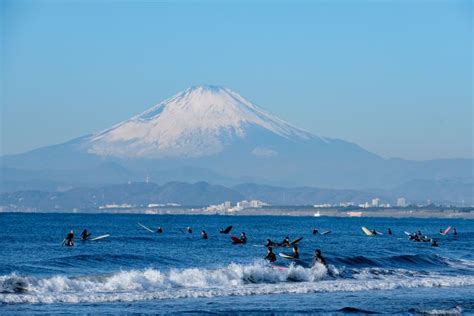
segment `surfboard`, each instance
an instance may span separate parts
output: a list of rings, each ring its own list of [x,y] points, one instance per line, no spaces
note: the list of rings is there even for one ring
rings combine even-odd
[[[279,253],[279,256],[282,258],[292,260],[297,260],[297,258],[294,258],[291,254]]]
[[[361,228],[365,235],[366,234],[368,236],[374,236],[373,232],[368,229],[368,228],[364,226],[364,227]]]
[[[225,234],[227,234],[232,230],[233,226],[229,226],[227,227],[223,230],[220,231],[220,233]]]
[[[106,235],[102,235],[97,237],[92,238],[91,241],[95,241],[102,240],[109,237],[111,235],[109,234],[104,234]]]
[[[289,270],[288,269],[287,267],[283,267],[274,265],[271,265],[272,268],[276,270],[283,271]]]
[[[146,226],[140,223],[137,224],[149,232],[154,233],[154,231]]]
[[[303,237],[301,237],[297,239],[292,241],[290,244],[292,245],[296,245],[297,243],[303,239]]]
[[[240,244],[243,242],[236,236],[231,236],[230,238],[232,242],[232,243],[236,244]]]
[[[322,235],[326,235],[331,233],[330,229],[329,231],[325,231],[320,234]]]
[[[413,234],[406,231],[403,232],[408,236],[411,236]]]
[[[453,227],[449,226],[444,230],[444,231],[439,234],[443,235],[447,235],[451,229]]]
[[[379,235],[383,235],[383,233],[378,231],[376,231],[376,234]]]

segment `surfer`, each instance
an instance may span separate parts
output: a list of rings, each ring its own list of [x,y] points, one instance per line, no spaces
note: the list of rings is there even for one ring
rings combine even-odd
[[[270,262],[271,263],[275,262],[276,260],[276,256],[273,252],[273,251],[272,247],[267,247],[267,254],[264,259]]]
[[[388,228],[388,235],[392,235],[392,231],[391,228]]]
[[[88,232],[87,229],[84,229],[81,234],[81,240],[85,240],[84,241],[88,239],[91,234],[91,233]]]
[[[293,252],[291,256],[295,259],[298,259],[299,257],[298,247],[295,245],[293,248]]]
[[[418,230],[418,234],[417,232],[418,236],[422,236],[422,234],[421,230]]]
[[[69,246],[73,246],[74,244],[73,242],[74,232],[72,229],[67,235],[64,240],[63,243],[65,245],[69,247]]]
[[[457,236],[458,234],[456,229],[454,227],[453,229],[453,235]]]
[[[312,232],[314,236],[315,235],[318,234],[318,231],[315,227]]]
[[[438,242],[437,244],[436,240],[433,239],[431,245],[433,247],[438,247]]]
[[[287,235],[284,239],[279,245],[283,247],[289,247],[290,245],[289,238]]]
[[[374,229],[373,228],[372,233],[373,235],[377,235],[377,231]]]
[[[246,243],[247,239],[245,232],[242,232],[240,236],[240,242],[242,243]]]
[[[274,246],[277,244],[269,239],[268,238],[265,246],[268,247]]]
[[[187,227],[187,229],[186,229],[188,233],[192,234],[192,232],[193,232],[191,227]]]
[[[313,266],[317,263],[319,263],[325,266],[327,266],[326,260],[322,257],[320,249],[316,249],[314,254],[313,261]]]
[[[162,227],[159,226],[159,228],[158,226],[156,232],[158,233],[162,233],[163,231]]]
[[[202,230],[201,234],[201,238],[204,239],[208,239],[208,235],[207,235],[206,231]]]

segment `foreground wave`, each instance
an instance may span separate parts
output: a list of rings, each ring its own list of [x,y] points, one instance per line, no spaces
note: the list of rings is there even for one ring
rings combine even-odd
[[[70,277],[59,275],[41,278],[8,274],[0,277],[0,302],[4,304],[45,303],[73,303],[122,302],[146,300],[227,296],[328,292],[345,291],[358,291],[421,287],[445,287],[474,285],[474,276],[443,275],[435,272],[420,272],[403,269],[364,268],[341,271],[330,265],[329,269],[319,264],[310,269],[292,265],[288,268],[276,268],[259,261],[249,265],[233,264],[217,269],[194,268],[184,269],[172,269],[165,271],[153,269],[123,271],[107,275],[75,277]]]

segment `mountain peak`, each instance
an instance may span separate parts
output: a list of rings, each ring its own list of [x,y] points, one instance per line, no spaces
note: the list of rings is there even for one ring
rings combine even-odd
[[[235,138],[244,139],[251,128],[256,128],[286,139],[309,139],[315,137],[309,133],[297,128],[260,108],[230,89],[224,87],[211,85],[197,85],[189,88],[163,101],[142,113],[93,136],[88,151],[100,155],[153,157],[172,156],[191,156],[195,157],[212,154],[222,151],[224,144]]]

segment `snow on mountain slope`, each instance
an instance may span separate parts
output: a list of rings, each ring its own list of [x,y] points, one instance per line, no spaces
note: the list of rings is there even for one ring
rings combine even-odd
[[[285,139],[297,141],[315,139],[321,139],[307,132],[297,128],[259,108],[232,90],[216,86],[195,86],[175,95],[140,114],[92,136],[84,145],[87,152],[102,156],[159,158],[176,156],[183,157],[196,157],[216,154],[223,150],[224,146],[232,143],[236,138],[245,139],[248,129],[256,127]],[[263,152],[268,149],[256,148],[256,154]]]

